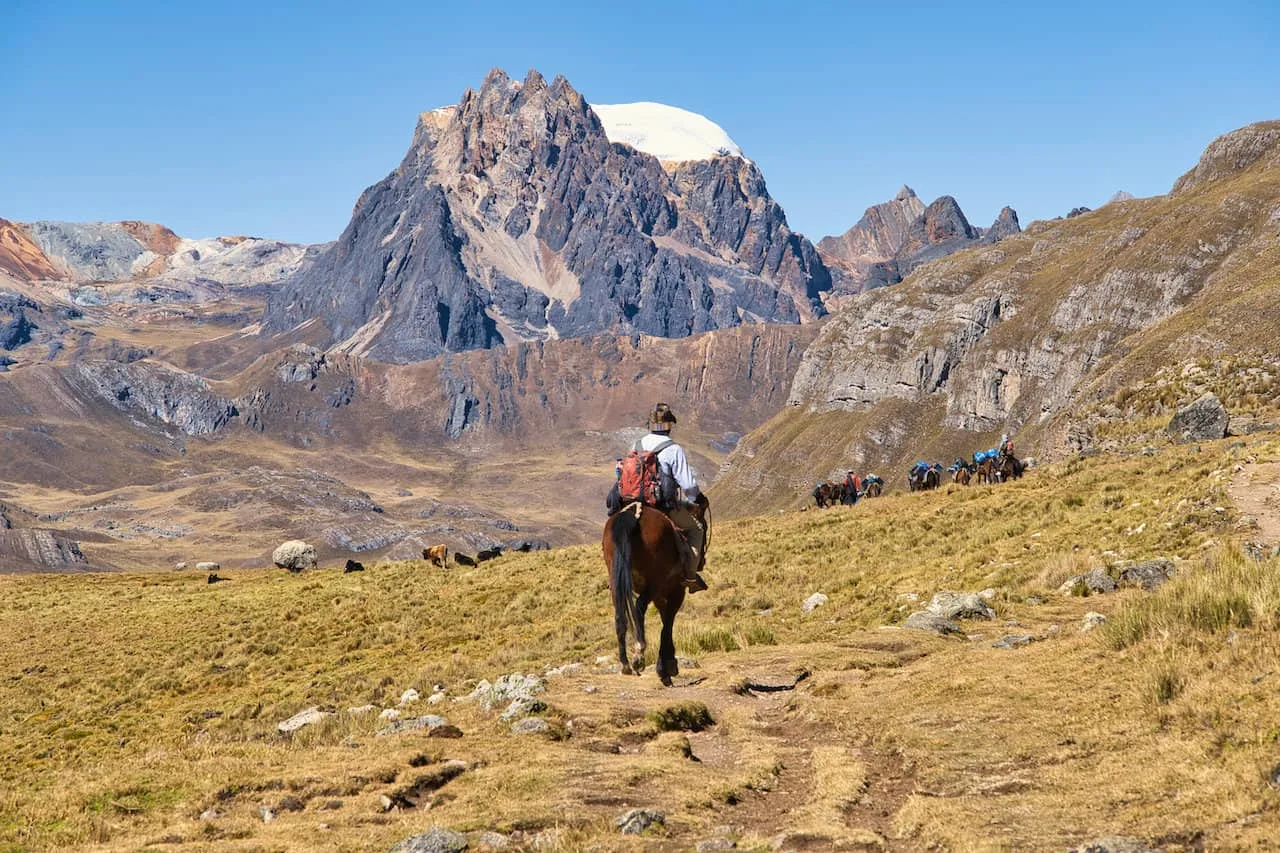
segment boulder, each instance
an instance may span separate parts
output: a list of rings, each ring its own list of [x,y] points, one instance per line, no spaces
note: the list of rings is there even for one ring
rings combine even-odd
[[[426,730],[428,737],[461,738],[463,734],[460,729],[450,724],[442,717],[435,715],[425,715],[420,717],[405,719],[395,719],[390,725],[378,730],[375,736],[384,736],[404,733],[409,731]]]
[[[299,712],[288,719],[279,723],[277,727],[281,733],[290,733],[308,725],[319,722],[332,715],[330,712],[324,711],[317,707],[311,707]]]
[[[491,711],[498,705],[530,702],[534,700],[537,694],[545,691],[546,681],[533,674],[525,675],[516,673],[502,676],[493,685],[483,679],[466,699],[478,702],[484,711]]]
[[[1059,587],[1059,592],[1069,595],[1080,595],[1101,594],[1113,592],[1117,589],[1116,581],[1109,576],[1104,568],[1096,568],[1088,573],[1071,577]]]
[[[1175,414],[1168,425],[1167,432],[1174,441],[1182,443],[1220,439],[1226,436],[1230,416],[1217,396],[1211,393],[1207,393]]]
[[[1027,645],[1035,640],[1031,635],[1025,635],[1007,634],[991,645],[995,648],[1000,648],[1009,649]]]
[[[940,634],[962,634],[963,632],[959,625],[953,621],[937,615],[923,611],[919,611],[911,614],[903,624],[903,627],[916,630],[928,631]]]
[[[533,734],[547,734],[550,730],[550,725],[545,719],[538,717],[527,717],[517,721],[511,725],[511,732],[518,735]]]
[[[215,571],[221,568],[219,563],[210,561],[204,561],[196,563],[195,567],[197,571]]]
[[[927,612],[947,620],[974,618],[991,619],[995,617],[995,612],[978,593],[960,593],[948,591],[943,591],[935,594],[927,608]]]
[[[288,540],[275,549],[272,556],[273,561],[276,566],[295,572],[316,567],[317,563],[315,548],[302,540]]]
[[[1085,614],[1081,621],[1080,632],[1088,632],[1101,625],[1106,623],[1107,619],[1106,615],[1092,611]]]
[[[1161,558],[1138,562],[1121,570],[1119,576],[1119,584],[1129,586],[1137,586],[1147,591],[1151,591],[1162,585],[1176,573],[1176,565],[1170,560]]]
[[[641,834],[654,825],[665,826],[665,814],[660,811],[649,809],[632,809],[618,818],[615,823],[621,832],[625,834]]]
[[[468,848],[467,837],[460,833],[437,826],[433,826],[425,833],[405,838],[390,849],[389,853],[460,853]]]
[[[814,593],[803,601],[802,606],[802,612],[809,613],[821,606],[826,605],[829,601],[829,597],[821,593]]]

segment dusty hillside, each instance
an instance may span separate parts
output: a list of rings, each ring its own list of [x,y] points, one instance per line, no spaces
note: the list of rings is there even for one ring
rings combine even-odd
[[[1250,126],[1218,140],[1169,196],[1119,202],[1068,220],[1035,223],[993,247],[967,250],[923,267],[902,284],[860,295],[826,325],[798,369],[786,409],[746,440],[727,464],[720,487],[727,508],[745,512],[770,502],[799,502],[815,478],[848,467],[874,469],[896,482],[914,458],[949,459],[991,445],[1003,430],[1016,433],[1022,452],[1044,457],[1087,446],[1089,429],[1078,431],[1079,411],[1128,386],[1154,380],[1157,369],[1205,360],[1260,357],[1272,348],[1275,328],[1280,327],[1277,224],[1280,208],[1280,143],[1275,122]],[[1168,407],[1191,400],[1165,400]]]
[[[593,537],[617,457],[640,435],[647,410],[657,400],[669,401],[680,415],[680,434],[700,471],[713,474],[740,437],[781,406],[801,354],[815,332],[811,326],[750,326],[676,341],[607,336],[461,354],[416,365],[394,366],[299,345],[260,354],[265,339],[212,318],[193,325],[187,317],[160,317],[131,326],[111,321],[103,309],[88,309],[66,327],[81,343],[50,360],[19,361],[0,381],[0,418],[14,455],[0,482],[0,498],[47,517],[50,528],[93,532],[84,549],[92,558],[131,568],[165,568],[181,560],[260,565],[284,537],[313,539],[326,560],[416,554],[438,541],[465,552],[529,538],[563,544]]]
[[[223,572],[230,580],[210,586],[202,573],[0,577],[0,667],[12,676],[0,682],[0,843],[13,850],[244,850],[384,849],[432,827],[464,834],[476,849],[504,841],[518,849],[687,849],[715,838],[747,850],[1063,850],[1117,835],[1159,850],[1243,849],[1264,844],[1277,833],[1274,752],[1277,564],[1266,545],[1236,550],[1259,533],[1228,498],[1232,481],[1255,484],[1280,461],[1276,440],[1256,437],[1133,455],[1101,455],[1043,468],[1016,484],[887,497],[825,512],[790,513],[720,525],[708,573],[713,588],[689,599],[675,629],[683,671],[672,688],[609,671],[615,651],[605,575],[597,546],[511,557],[468,571],[408,563],[375,565],[363,572]],[[903,625],[942,590],[976,592],[995,617],[961,618],[947,637]],[[477,687],[517,672],[546,679],[532,703],[503,717],[506,700],[485,711]],[[664,820],[639,838],[620,834],[614,822],[634,807],[661,812]],[[1087,584],[1062,582],[1095,568],[1092,584],[1121,583],[1116,591],[1080,597]],[[288,735],[278,725],[310,707],[321,716]],[[1175,578],[1152,591],[1125,584],[1132,576],[1157,581],[1171,568]],[[420,726],[391,729],[382,708]],[[807,613],[802,604],[816,592],[828,600]],[[1157,574],[1127,574],[1153,559]]]

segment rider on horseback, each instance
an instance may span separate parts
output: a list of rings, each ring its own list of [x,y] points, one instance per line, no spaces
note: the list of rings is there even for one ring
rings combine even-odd
[[[636,443],[636,449],[643,451],[657,451],[657,459],[663,475],[670,478],[680,488],[681,496],[672,496],[667,504],[659,507],[683,534],[677,541],[682,548],[683,583],[691,593],[707,589],[707,585],[699,573],[705,563],[705,529],[688,507],[693,503],[705,510],[708,504],[706,496],[701,493],[695,474],[688,462],[684,449],[671,439],[671,430],[678,420],[666,403],[657,403],[650,416],[648,425],[650,432]]]

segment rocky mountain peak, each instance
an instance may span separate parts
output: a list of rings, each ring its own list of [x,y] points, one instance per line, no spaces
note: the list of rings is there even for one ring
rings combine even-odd
[[[518,83],[496,68],[477,90],[467,90],[457,106],[420,115],[412,147],[398,169],[362,195],[346,232],[267,302],[265,329],[281,332],[315,316],[329,329],[325,344],[392,362],[418,361],[448,352],[522,341],[620,331],[674,337],[751,322],[800,322],[823,314],[819,293],[831,287],[829,274],[811,243],[790,231],[781,208],[770,197],[757,167],[742,158],[724,157],[667,165],[633,146],[613,144],[591,105],[561,76],[548,85],[535,70]]]
[[[835,270],[836,290],[843,292],[856,292],[896,283],[917,266],[979,241],[993,243],[1021,230],[1014,209],[1006,207],[991,228],[984,232],[971,226],[954,197],[942,196],[926,207],[910,187],[904,185],[892,200],[868,208],[856,225],[840,237],[826,237],[817,244],[824,260]]]
[[[1021,226],[1016,211],[1009,206],[1005,206],[1001,210],[993,224],[983,235],[983,242],[990,243],[998,242],[1007,237],[1015,235],[1021,232]]]
[[[1280,120],[1273,120],[1249,125],[1220,136],[1208,145],[1195,167],[1180,177],[1175,183],[1170,195],[1182,194],[1204,183],[1229,177],[1247,169],[1259,162],[1264,162],[1268,168],[1280,167]]]
[[[936,244],[955,239],[974,240],[977,235],[968,221],[956,200],[947,194],[933,201],[925,210],[923,216],[914,223],[908,238],[909,245],[912,241],[918,240],[926,244]]]

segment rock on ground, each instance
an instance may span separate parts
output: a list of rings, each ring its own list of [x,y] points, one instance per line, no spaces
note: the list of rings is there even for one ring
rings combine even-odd
[[[1136,563],[1121,570],[1119,578],[1119,583],[1130,586],[1138,586],[1147,591],[1151,591],[1162,585],[1176,573],[1176,565],[1169,559],[1153,559]]]
[[[437,826],[433,826],[425,833],[405,838],[390,849],[389,853],[460,853],[468,848],[468,842],[466,836],[460,833]]]
[[[1069,595],[1080,593],[1084,595],[1109,593],[1115,591],[1117,587],[1115,580],[1110,577],[1104,569],[1098,567],[1088,573],[1071,577],[1059,587],[1059,592]]]
[[[927,612],[948,620],[971,618],[991,619],[995,617],[995,612],[978,593],[960,593],[949,591],[943,591],[935,594],[927,608]]]
[[[1103,614],[1095,612],[1087,612],[1081,620],[1080,632],[1087,632],[1101,625],[1107,622],[1107,616]]]
[[[384,736],[425,729],[428,736],[456,738],[464,736],[461,730],[448,723],[446,719],[437,715],[426,715],[414,718],[395,720],[392,724],[376,731],[376,736]]]
[[[665,826],[665,814],[660,811],[649,809],[633,809],[620,816],[615,822],[620,831],[625,834],[640,834],[655,825]]]
[[[826,604],[829,602],[829,597],[821,593],[815,593],[805,599],[802,605],[802,612],[807,613],[811,612],[817,608]]]
[[[1174,441],[1181,443],[1219,439],[1226,437],[1229,420],[1228,412],[1215,394],[1208,393],[1177,412],[1170,421],[1167,432]]]
[[[302,540],[289,540],[277,547],[273,553],[272,558],[275,565],[295,572],[316,567],[317,563],[315,548]]]
[[[331,715],[329,712],[323,711],[318,707],[311,707],[299,712],[288,719],[279,723],[277,729],[283,733],[289,733],[311,724],[317,723]]]

